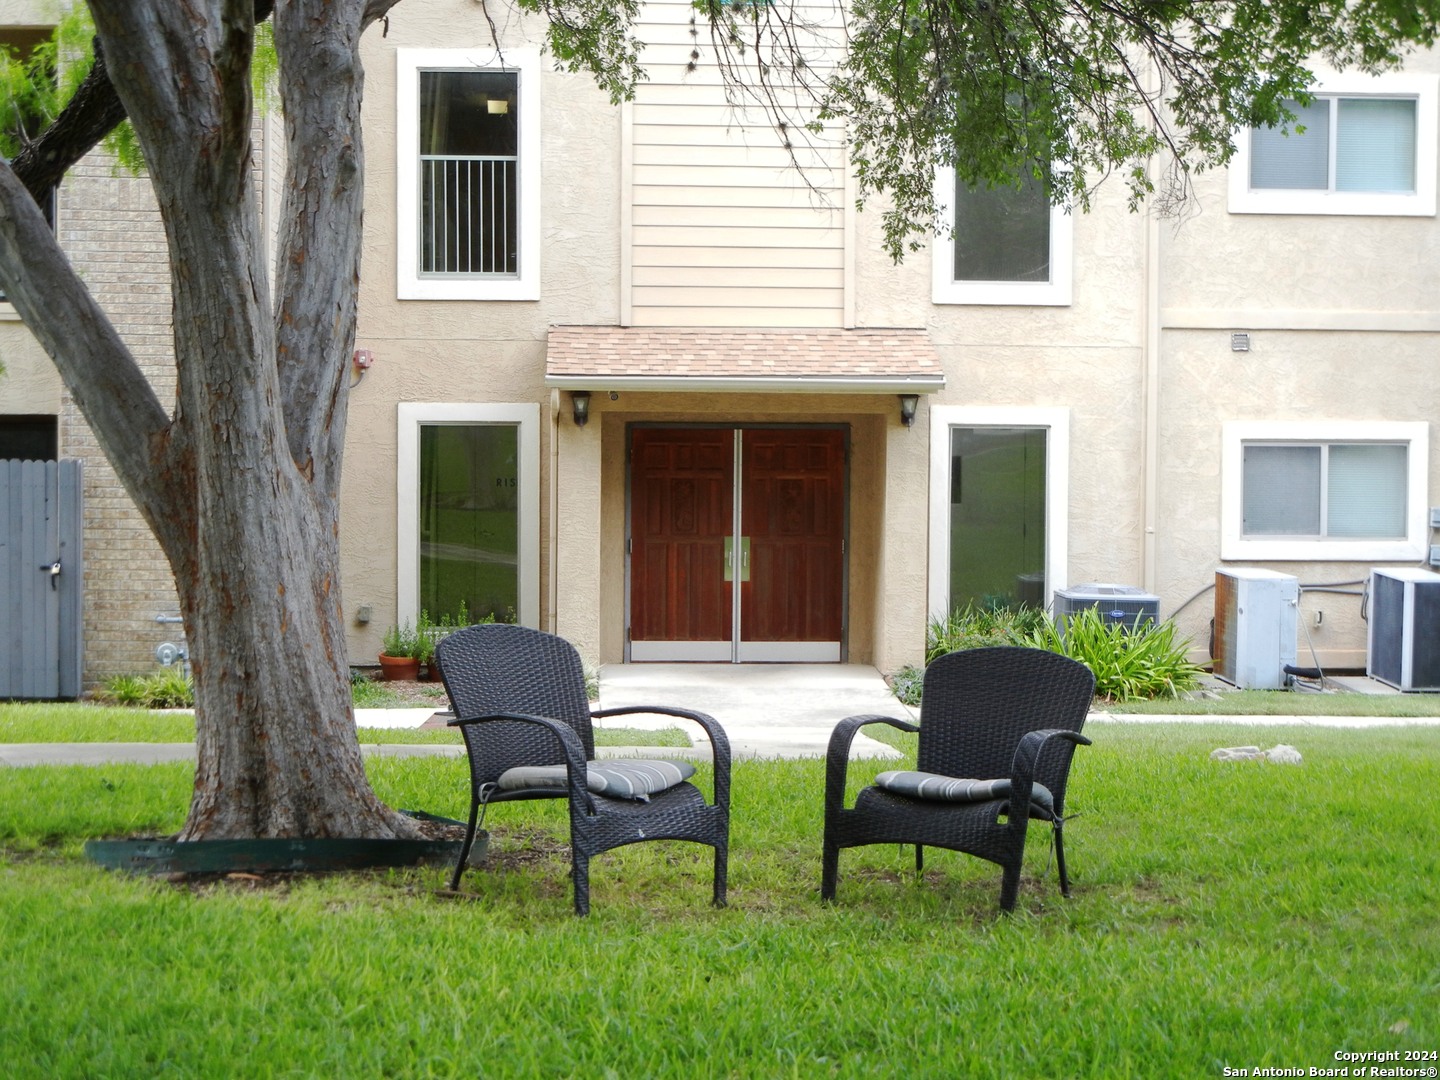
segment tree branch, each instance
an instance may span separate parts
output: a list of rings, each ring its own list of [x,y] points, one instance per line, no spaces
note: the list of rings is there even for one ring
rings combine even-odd
[[[184,479],[176,476],[170,451],[171,422],[147,378],[101,308],[73,270],[34,199],[9,167],[0,163],[0,279],[8,298],[57,367],[74,401],[98,436],[113,466],[158,536],[163,527],[174,533],[177,507],[194,506],[193,495]]]
[[[127,117],[110,78],[99,37],[94,40],[94,64],[76,93],[53,122],[15,157],[11,164],[12,170],[40,205],[72,166],[97,145]],[[258,24],[271,16],[274,0],[254,0],[254,20]],[[387,9],[399,0],[372,0],[372,4]]]
[[[318,493],[338,496],[339,468],[343,450],[349,369],[357,311],[363,199],[363,153],[360,118],[363,76],[358,47],[366,15],[373,9],[392,5],[354,0],[348,3],[294,0],[276,11],[276,36],[288,146],[285,200],[280,219],[275,292],[280,301],[275,316],[276,350],[289,448],[299,469],[312,480]]]

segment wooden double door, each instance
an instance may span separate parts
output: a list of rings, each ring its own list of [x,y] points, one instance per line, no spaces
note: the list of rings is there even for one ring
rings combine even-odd
[[[636,427],[631,431],[629,536],[629,658],[634,661],[839,662],[844,636],[847,431],[840,427]]]

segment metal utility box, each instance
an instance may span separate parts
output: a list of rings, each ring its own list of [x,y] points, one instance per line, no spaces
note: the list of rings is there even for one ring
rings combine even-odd
[[[1284,666],[1296,664],[1299,585],[1297,577],[1264,569],[1230,567],[1216,570],[1213,674],[1241,689],[1284,689],[1288,683]]]
[[[1394,568],[1372,568],[1369,588],[1368,645],[1367,675],[1403,691],[1440,691],[1440,574],[1420,568],[1398,567]]]
[[[1159,617],[1159,598],[1137,587],[1103,583],[1086,583],[1055,591],[1054,614],[1062,629],[1070,617],[1087,608],[1097,608],[1105,624],[1116,624],[1131,628],[1140,624],[1157,622]]]

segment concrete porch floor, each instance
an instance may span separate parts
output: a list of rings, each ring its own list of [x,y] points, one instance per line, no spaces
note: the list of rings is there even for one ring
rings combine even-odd
[[[734,757],[781,757],[824,756],[833,727],[846,716],[873,713],[913,721],[916,713],[897,700],[876,668],[857,664],[702,664],[648,663],[603,665],[600,671],[600,708],[640,705],[672,705],[709,713],[725,728]],[[700,746],[702,735],[696,725],[664,716],[626,715],[598,723],[638,728],[679,726]],[[853,757],[900,758],[899,751],[862,733],[852,743]]]

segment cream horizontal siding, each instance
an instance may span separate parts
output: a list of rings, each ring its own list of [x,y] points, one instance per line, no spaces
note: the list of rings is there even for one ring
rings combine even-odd
[[[747,270],[746,280],[749,288],[793,289],[800,286],[815,289],[831,289],[843,286],[843,270],[807,267],[802,270],[792,267],[752,267]],[[714,289],[716,270],[711,267],[679,266],[640,267],[635,271],[636,283],[655,289],[705,287]]]
[[[797,269],[807,267],[816,269],[842,271],[844,265],[843,252],[833,247],[756,247],[734,246],[729,248],[712,247],[707,250],[708,268],[748,268],[756,271],[772,268]],[[694,249],[689,243],[670,246],[643,246],[637,244],[634,249],[636,266],[635,273],[670,273],[676,268],[692,268],[695,264]]]
[[[627,255],[629,262],[627,308],[632,326],[835,327],[843,325],[845,305],[844,156],[838,140],[818,140],[804,131],[793,132],[791,149],[757,109],[741,110],[725,100],[706,26],[691,24],[693,8],[682,0],[655,0],[646,6],[636,35],[646,43],[642,58],[650,79],[639,86],[628,114]],[[686,70],[692,48],[702,54],[693,70]]]
[[[695,307],[662,306],[633,309],[633,326],[655,326],[753,329],[815,329],[814,321],[806,317],[807,310],[793,307],[757,309],[740,306],[723,306],[724,302],[735,298],[717,297],[708,307]]]

